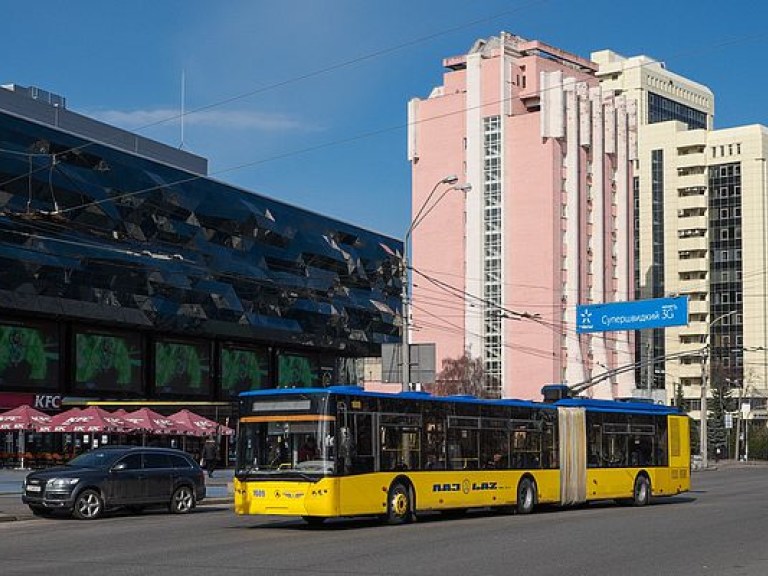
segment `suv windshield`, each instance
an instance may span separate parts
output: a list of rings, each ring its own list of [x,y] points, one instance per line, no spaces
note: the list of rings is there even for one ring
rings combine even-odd
[[[67,466],[89,468],[108,468],[120,457],[124,454],[124,451],[116,450],[93,450],[78,456],[67,463]]]
[[[289,477],[324,476],[334,473],[334,422],[309,415],[305,421],[291,419],[260,422],[249,422],[241,424],[238,442],[238,475],[252,474]]]

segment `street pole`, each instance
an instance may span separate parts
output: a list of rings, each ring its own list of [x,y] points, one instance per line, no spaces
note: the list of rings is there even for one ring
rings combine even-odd
[[[648,394],[648,398],[652,398],[652,394],[653,380],[655,372],[655,359],[653,356],[652,339],[652,335],[647,343],[646,348],[648,361],[646,371],[646,378]]]
[[[701,386],[700,395],[700,428],[699,432],[700,452],[702,469],[706,469],[708,465],[707,457],[708,443],[707,432],[707,366],[709,359],[710,352],[709,345],[709,333],[712,325],[707,327],[707,343],[705,346],[704,357],[702,361]]]
[[[412,220],[407,230],[404,238],[401,277],[402,281],[401,297],[402,317],[401,356],[402,391],[410,390],[411,363],[410,354],[410,317],[409,294],[410,285],[409,274],[409,246],[411,235],[414,229],[442,198],[442,195],[427,211],[427,206],[440,185],[447,184],[453,188],[466,191],[471,188],[468,184],[458,187],[454,186],[458,181],[458,177],[454,173],[441,179],[435,184],[422,205]]]
[[[700,452],[703,470],[708,467],[708,458],[707,415],[708,417],[707,403],[708,365],[710,361],[711,350],[709,341],[710,339],[710,332],[713,326],[725,318],[738,312],[735,310],[716,317],[713,321],[709,323],[705,337],[704,357],[702,360],[700,414]]]
[[[410,348],[409,297],[408,249],[409,238],[411,229],[410,227],[405,238],[403,249],[402,269],[401,273],[402,283],[401,297],[402,305],[402,323],[403,331],[401,343],[402,392],[410,390]]]

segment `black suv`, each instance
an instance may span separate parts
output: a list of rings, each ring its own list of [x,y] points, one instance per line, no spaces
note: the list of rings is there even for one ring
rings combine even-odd
[[[100,517],[105,510],[121,507],[137,512],[148,506],[167,505],[172,513],[182,514],[190,512],[206,493],[204,474],[201,468],[189,454],[175,449],[138,447],[104,447],[81,454],[64,466],[29,473],[23,484],[22,501],[27,504],[35,515],[44,515],[59,510],[69,511],[77,519],[94,519]]]

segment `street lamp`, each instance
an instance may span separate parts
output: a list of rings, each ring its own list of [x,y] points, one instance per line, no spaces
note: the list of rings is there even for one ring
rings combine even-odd
[[[707,390],[708,368],[711,352],[709,344],[709,340],[710,332],[713,326],[725,318],[726,318],[738,312],[735,310],[716,317],[713,321],[709,323],[705,337],[704,356],[702,363],[702,373],[700,409],[700,452],[702,469],[706,469],[708,465],[707,413]]]
[[[408,259],[411,234],[416,227],[435,207],[450,190],[462,190],[467,193],[471,189],[471,185],[467,184],[460,186],[455,186],[458,181],[458,176],[452,174],[443,178],[436,183],[412,220],[405,234],[403,246],[402,271],[401,273],[402,283],[401,295],[402,317],[401,357],[402,365],[402,390],[407,392],[410,388],[410,356],[409,283],[409,268]],[[435,193],[441,185],[451,185],[431,206],[428,206]]]

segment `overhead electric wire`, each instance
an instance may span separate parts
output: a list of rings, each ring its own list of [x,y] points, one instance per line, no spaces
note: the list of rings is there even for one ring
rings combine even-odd
[[[533,0],[515,8],[506,10],[484,18],[478,19],[445,29],[392,46],[378,50],[316,70],[312,71],[216,101],[209,104],[187,110],[180,114],[175,114],[162,119],[139,126],[132,131],[139,132],[161,124],[215,108],[262,93],[325,74],[413,46],[464,29],[495,20],[501,17],[521,11],[537,4],[546,3],[550,0]],[[91,146],[99,144],[113,145],[108,139],[103,142],[88,142],[61,152],[62,154],[79,151]],[[215,172],[214,174],[224,173],[253,165],[249,164],[231,168],[227,170]],[[12,179],[0,184],[0,188],[16,180]],[[281,158],[279,156],[265,160],[270,161]],[[301,154],[305,151],[298,151],[294,153]]]
[[[200,179],[227,173],[262,164],[326,148],[361,140],[397,130],[416,124],[420,124],[441,119],[465,112],[498,104],[514,98],[511,94],[509,97],[461,109],[412,122],[375,130],[291,151],[244,163],[216,171],[206,175],[195,175],[172,182],[166,183],[161,187],[166,187],[184,184]],[[128,192],[108,198],[65,209],[69,211],[137,195],[156,190],[162,186],[154,186],[145,189]],[[80,150],[93,145],[110,145],[109,141],[101,142],[93,141],[56,153],[60,155]],[[660,61],[653,60],[624,68],[625,73],[631,69],[660,64]],[[723,42],[722,46],[730,45],[760,37],[764,35],[757,35],[740,39],[735,39]],[[27,177],[26,174],[0,183],[0,188],[23,177]],[[558,89],[557,85],[547,89],[538,90],[539,97],[544,91]],[[189,115],[196,110],[189,110]]]

